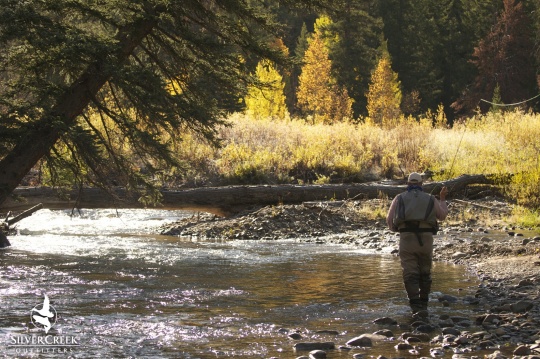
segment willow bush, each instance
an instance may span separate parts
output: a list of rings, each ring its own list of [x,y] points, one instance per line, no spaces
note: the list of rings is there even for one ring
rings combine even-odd
[[[284,120],[254,119],[242,114],[231,115],[227,125],[218,129],[222,147],[216,149],[201,139],[188,134],[177,146],[178,156],[185,165],[180,181],[185,185],[264,184],[289,183],[326,183],[359,182],[384,178],[402,178],[412,171],[422,171],[429,169],[435,173],[434,180],[445,180],[464,174],[486,174],[501,179],[504,191],[518,203],[527,206],[540,206],[540,166],[539,157],[540,115],[517,111],[479,115],[448,128],[431,125],[438,119],[428,116],[421,120],[402,117],[383,127],[367,120],[357,123],[309,124],[300,119]]]

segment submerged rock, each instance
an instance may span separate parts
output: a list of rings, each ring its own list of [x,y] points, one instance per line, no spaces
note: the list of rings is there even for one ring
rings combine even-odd
[[[304,351],[323,350],[328,350],[335,349],[335,344],[332,342],[299,342],[301,343],[296,343],[293,347],[295,350],[300,351]]]
[[[395,319],[387,317],[383,317],[373,320],[373,323],[381,325],[397,325],[398,323]]]

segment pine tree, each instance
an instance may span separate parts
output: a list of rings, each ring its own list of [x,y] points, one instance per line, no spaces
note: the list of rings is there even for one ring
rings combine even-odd
[[[88,184],[109,187],[113,178],[120,184],[135,190],[146,190],[151,194],[159,194],[152,180],[152,173],[180,165],[175,161],[169,139],[179,137],[181,128],[188,128],[216,141],[217,127],[228,112],[239,109],[239,99],[245,95],[245,85],[251,81],[245,60],[249,54],[278,61],[284,61],[283,53],[272,49],[267,43],[279,33],[279,26],[263,7],[251,6],[252,2],[239,0],[221,1],[106,0],[98,1],[60,0],[0,0],[0,204],[6,199],[32,167],[45,156],[49,165],[70,170],[78,186]],[[327,0],[280,0],[280,6],[291,8],[306,5],[320,5]],[[116,138],[121,138],[123,146],[117,146]]]
[[[300,34],[297,40],[296,45],[294,52],[295,59],[299,60],[300,62],[303,58],[305,53],[309,45],[309,37],[310,35],[307,29],[307,27],[305,23],[302,24],[302,25]]]
[[[328,26],[330,35],[334,40],[329,42],[329,56],[332,62],[332,66],[337,82],[346,89],[350,97],[354,99],[353,108],[355,118],[361,115],[366,115],[366,95],[372,70],[376,65],[376,61],[380,54],[379,50],[383,24],[381,19],[372,13],[370,2],[348,1],[343,9],[332,16],[332,21]]]
[[[248,87],[248,93],[245,99],[247,113],[256,118],[270,118],[283,119],[288,117],[288,112],[286,108],[284,90],[285,85],[282,77],[273,64],[268,60],[262,60],[257,66],[255,75],[257,79],[257,83]]]
[[[304,60],[304,64],[299,80],[299,86],[297,95],[298,99],[298,105],[303,112],[313,118],[313,122],[318,123],[331,123],[352,118],[352,100],[350,99],[346,90],[337,85],[336,81],[331,74],[332,68],[327,49],[319,32],[315,32],[305,53]]]
[[[464,87],[474,79],[475,71],[474,66],[468,62],[477,41],[491,27],[494,11],[500,2],[492,1],[464,0],[441,0],[437,1],[427,0],[408,1],[400,0],[380,0],[378,9],[384,23],[384,33],[388,40],[389,51],[392,56],[392,67],[399,75],[404,96],[407,100],[417,95],[421,100],[421,111],[436,109],[440,103],[444,104],[449,120],[453,120],[453,113],[450,109],[450,105],[461,93]]]
[[[387,50],[384,47],[382,56],[372,74],[369,88],[367,96],[367,107],[369,119],[375,123],[381,125],[388,125],[397,120],[401,114],[400,108],[402,96],[398,74],[393,71],[391,67],[391,60]]]
[[[478,74],[471,88],[463,94],[464,95],[451,105],[459,114],[468,114],[479,106],[484,113],[490,109],[489,103],[480,101],[483,99],[487,100],[491,98],[497,85],[500,86],[500,96],[503,103],[513,103],[522,101],[531,98],[536,88],[534,59],[532,51],[533,47],[531,36],[531,24],[523,8],[522,3],[511,0],[504,0],[504,9],[490,33],[480,41],[474,52],[472,61],[478,70]]]

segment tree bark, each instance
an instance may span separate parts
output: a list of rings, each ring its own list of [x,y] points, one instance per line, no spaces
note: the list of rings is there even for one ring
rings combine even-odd
[[[247,186],[209,187],[180,190],[162,190],[163,200],[160,208],[173,209],[199,210],[222,215],[229,215],[250,207],[267,205],[290,204],[296,204],[309,201],[325,201],[354,199],[358,200],[378,198],[382,196],[394,197],[405,190],[405,184],[364,183],[360,184],[295,185],[269,185]],[[139,202],[122,188],[117,188],[113,196],[98,188],[87,188],[81,191],[75,190],[65,194],[57,189],[39,187],[41,188],[18,188],[14,193],[22,202],[11,198],[3,204],[2,209],[13,210],[25,208],[42,202],[45,208],[68,208],[72,207],[87,208],[139,208],[143,207]],[[442,186],[447,186],[450,192],[449,196],[463,190],[468,186],[474,184],[486,184],[490,181],[483,175],[464,175],[448,181],[427,183],[423,186],[425,192],[437,194]]]
[[[105,56],[89,66],[81,76],[77,78],[52,107],[41,116],[28,130],[21,140],[9,154],[0,161],[0,206],[13,191],[14,191],[21,182],[23,178],[30,170],[54,145],[65,131],[76,123],[76,119],[88,105],[90,101],[113,75],[105,70],[112,60],[117,64],[121,64],[130,56],[133,51],[152,30],[156,24],[155,19],[142,19],[121,29],[116,37],[119,44],[118,51],[112,56]]]

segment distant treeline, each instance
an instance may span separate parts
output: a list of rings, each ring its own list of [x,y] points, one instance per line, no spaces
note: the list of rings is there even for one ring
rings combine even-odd
[[[311,109],[299,103],[298,95],[303,67],[310,64],[304,57],[311,40],[318,31],[328,51],[332,74],[337,85],[345,90],[352,101],[353,118],[368,116],[368,94],[373,72],[386,51],[390,55],[391,67],[397,76],[401,93],[400,109],[406,115],[418,115],[429,110],[435,111],[441,104],[450,123],[458,116],[469,115],[479,107],[486,112],[491,106],[480,99],[508,104],[524,101],[538,94],[537,75],[540,71],[540,2],[533,0],[478,1],[474,0],[419,0],[413,1],[391,0],[374,0],[368,1],[352,0],[323,14],[294,14],[281,12],[276,0],[267,2],[276,5],[267,7],[283,25],[283,44],[298,62],[294,67],[280,69],[286,85],[284,91],[288,110],[292,115],[309,116]],[[530,101],[525,106],[538,110],[540,101]],[[315,24],[323,15],[330,18],[319,26]],[[255,70],[256,61],[252,65]]]

